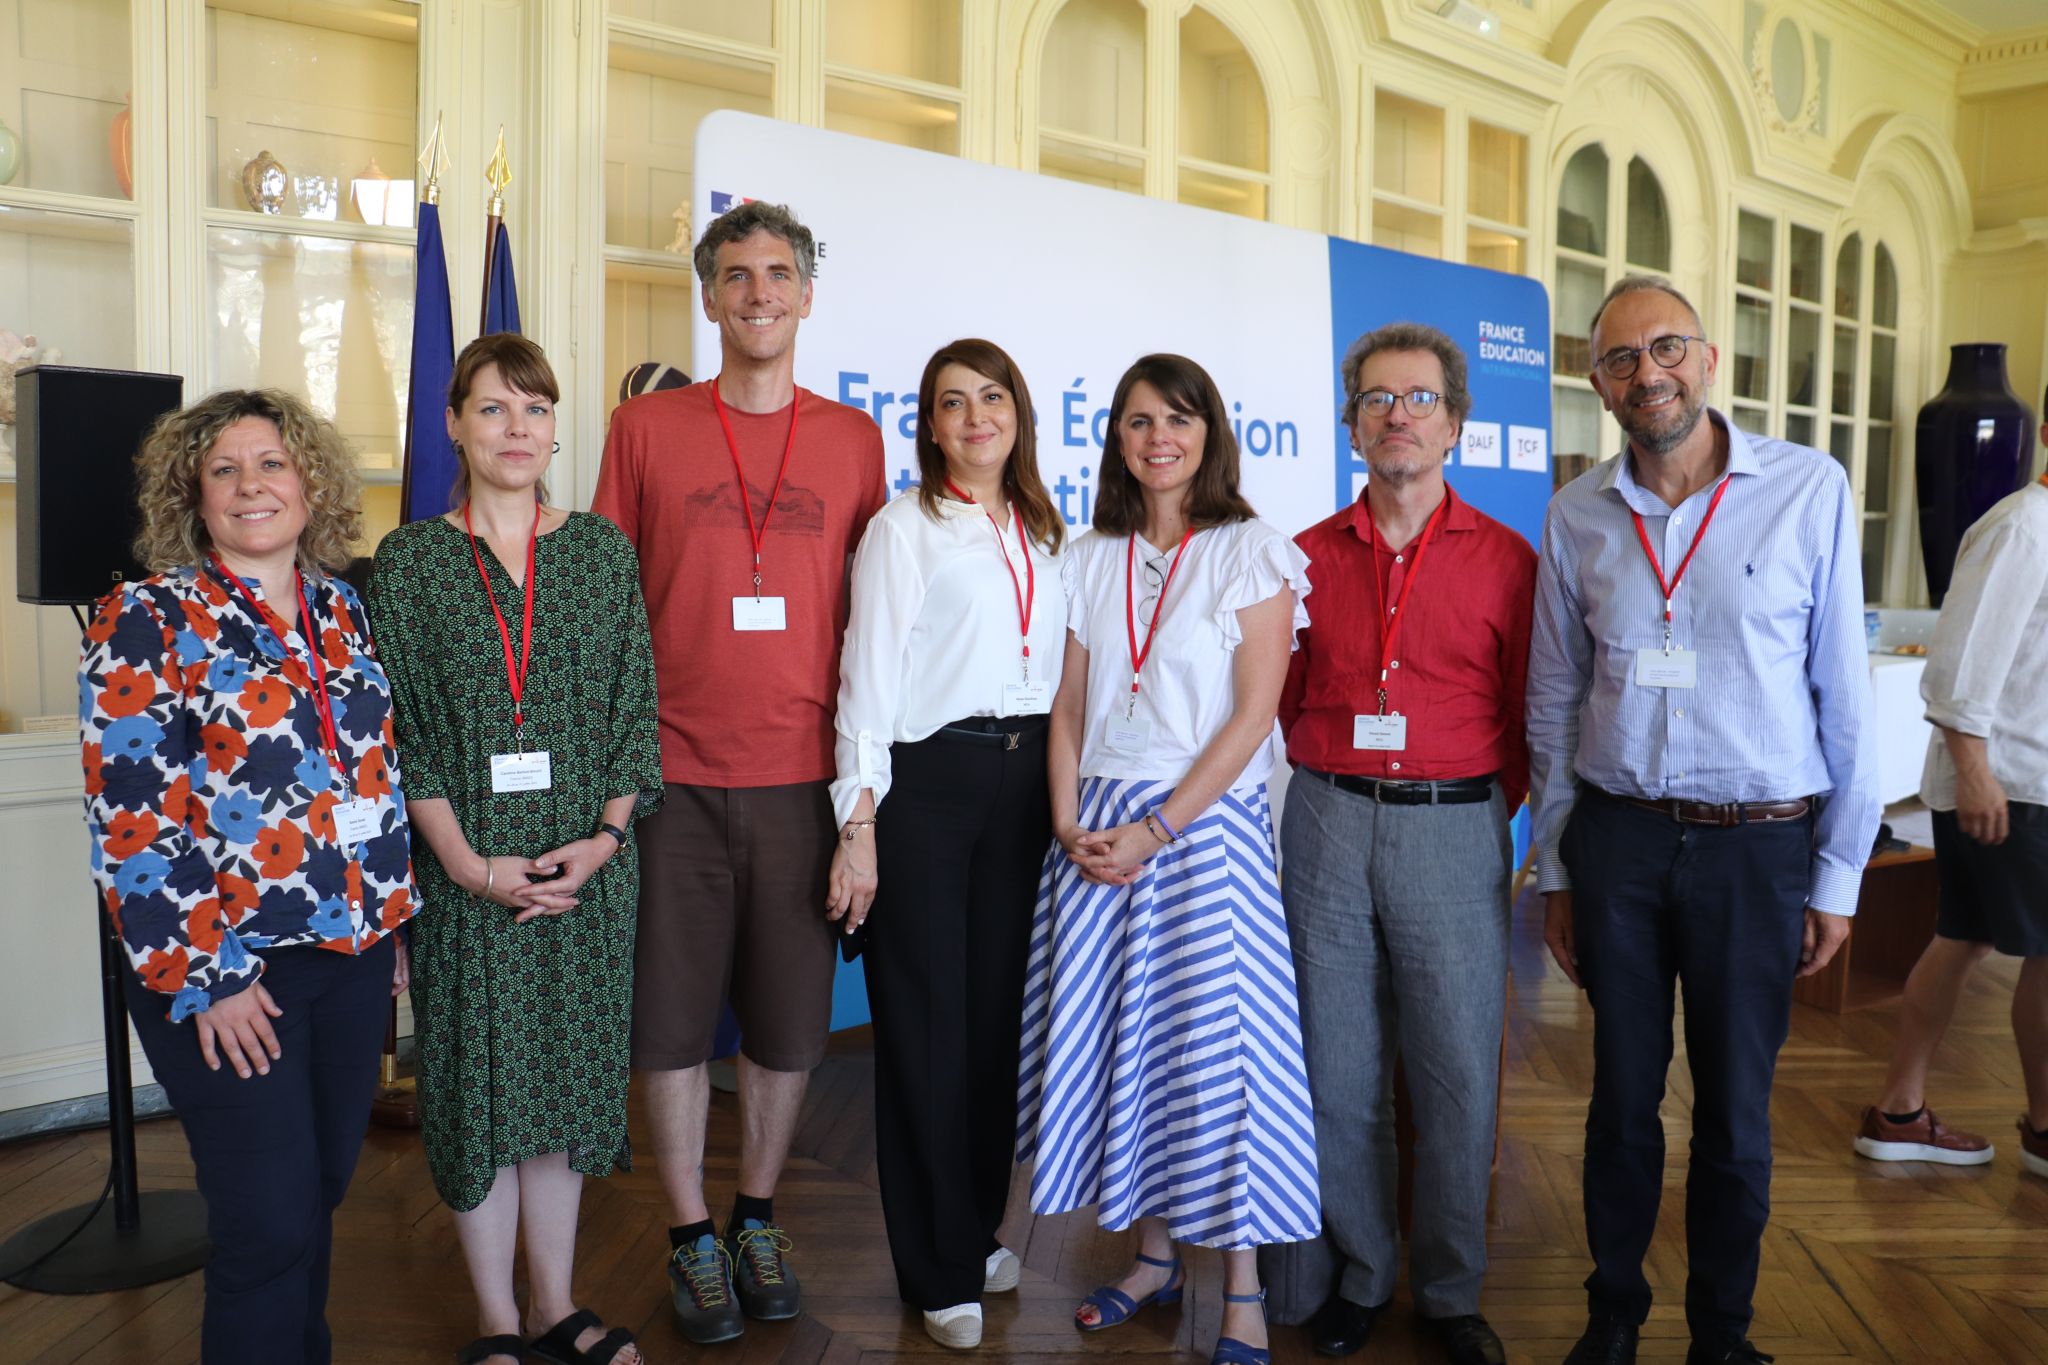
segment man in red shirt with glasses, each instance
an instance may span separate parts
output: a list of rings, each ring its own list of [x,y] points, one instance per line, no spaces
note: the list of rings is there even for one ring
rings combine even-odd
[[[1416,1303],[1456,1365],[1503,1361],[1502,1345],[1479,1312],[1508,954],[1511,817],[1528,790],[1523,698],[1537,558],[1527,541],[1455,496],[1443,474],[1471,407],[1463,352],[1436,328],[1396,322],[1361,337],[1344,358],[1345,423],[1371,474],[1362,499],[1296,537],[1310,560],[1313,625],[1301,634],[1279,710],[1295,772],[1282,821],[1283,883],[1314,1104],[1324,1221],[1322,1241],[1285,1254],[1282,1275],[1297,1312],[1319,1301],[1310,1332],[1319,1353],[1342,1356],[1361,1348],[1396,1285],[1398,1247],[1391,1082],[1397,1053],[1407,1072],[1418,1132],[1409,1276]]]

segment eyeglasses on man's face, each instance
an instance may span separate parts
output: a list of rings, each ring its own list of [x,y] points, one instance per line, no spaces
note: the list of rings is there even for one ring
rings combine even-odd
[[[1354,401],[1360,414],[1382,420],[1391,414],[1397,402],[1402,404],[1410,416],[1418,420],[1429,417],[1437,408],[1443,396],[1439,392],[1423,388],[1414,388],[1398,394],[1385,389],[1375,388],[1360,392]]]
[[[1676,368],[1686,357],[1689,342],[1706,342],[1704,337],[1668,334],[1656,338],[1646,347],[1618,347],[1605,352],[1598,360],[1599,369],[1616,381],[1628,380],[1636,374],[1643,354],[1647,352],[1662,369]]]

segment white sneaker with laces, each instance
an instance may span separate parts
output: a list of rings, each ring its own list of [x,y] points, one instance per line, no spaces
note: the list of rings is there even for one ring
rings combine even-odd
[[[1013,1251],[1000,1247],[986,1258],[984,1292],[997,1293],[1015,1290],[1021,1279],[1021,1261]]]
[[[978,1302],[961,1304],[934,1311],[924,1311],[923,1316],[924,1327],[930,1337],[941,1345],[958,1349],[971,1349],[979,1346],[982,1337],[983,1319],[982,1307]]]

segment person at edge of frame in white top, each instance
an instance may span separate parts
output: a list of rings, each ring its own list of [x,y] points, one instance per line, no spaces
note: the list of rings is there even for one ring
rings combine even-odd
[[[877,1161],[882,1205],[901,1298],[922,1311],[926,1331],[944,1346],[972,1348],[982,1339],[982,1294],[1015,1289],[1022,1266],[997,1240],[1012,1177],[1023,988],[1037,876],[1051,839],[1045,736],[1068,623],[1060,560],[1067,528],[1039,479],[1030,393],[1014,360],[993,342],[968,337],[939,348],[920,377],[915,445],[920,481],[872,518],[854,559],[851,609],[841,657],[833,802],[843,833],[832,863],[827,906],[863,957],[874,1029]]]
[[[2028,1104],[2018,1121],[2022,1170],[2048,1179],[2048,892],[2048,648],[2048,474],[1995,503],[1965,534],[1930,646],[1920,688],[1932,726],[1920,792],[1932,815],[1940,899],[1935,934],[1907,979],[1897,1039],[1880,1101],[1865,1111],[1853,1148],[1867,1159],[1969,1165],[1991,1162],[1995,1148],[1981,1135],[1945,1127],[1924,1101],[1928,1072],[1969,975],[1983,957],[1992,951],[2022,958],[2010,1015]]]
[[[1765,1359],[1746,1338],[1769,1210],[1771,1082],[1787,1032],[1793,979],[1822,969],[1845,938],[1879,817],[1856,511],[1842,466],[1820,450],[1742,432],[1705,402],[1719,360],[1694,307],[1663,278],[1631,275],[1615,283],[1592,319],[1593,386],[1628,438],[1624,451],[1580,476],[1551,500],[1540,553],[1527,689],[1534,817],[1547,943],[1561,972],[1585,989],[1594,1014],[1594,1071],[1582,1178],[1589,1250],[1588,1328],[1567,1358],[1571,1365],[1632,1363],[1653,1292],[1643,1270],[1664,1185],[1664,1134],[1658,1114],[1672,1053],[1674,985],[1683,982],[1688,1066],[1695,1086],[1686,1211],[1688,1365]]]

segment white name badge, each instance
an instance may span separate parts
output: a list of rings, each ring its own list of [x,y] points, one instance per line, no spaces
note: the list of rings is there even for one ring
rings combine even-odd
[[[781,597],[767,597],[739,596],[731,600],[734,631],[781,631],[786,630],[785,599]]]
[[[1636,651],[1635,684],[1647,687],[1691,689],[1697,687],[1697,654],[1692,650],[1675,649],[1668,652],[1660,648],[1643,648]]]
[[[531,751],[517,754],[495,754],[490,757],[492,791],[497,794],[548,789],[551,785],[551,757],[548,751]]]
[[[351,848],[381,834],[377,803],[364,797],[342,801],[335,809],[333,815],[338,842]]]
[[[1353,748],[1361,750],[1401,751],[1405,749],[1407,718],[1397,712],[1384,716],[1364,714],[1354,716]]]
[[[1108,749],[1119,753],[1134,756],[1144,754],[1148,748],[1152,726],[1148,717],[1134,716],[1128,719],[1120,715],[1113,715],[1107,723],[1105,736]]]
[[[1004,717],[1046,714],[1051,704],[1051,686],[1047,681],[1033,682],[1015,682],[1003,684],[998,715]]]

